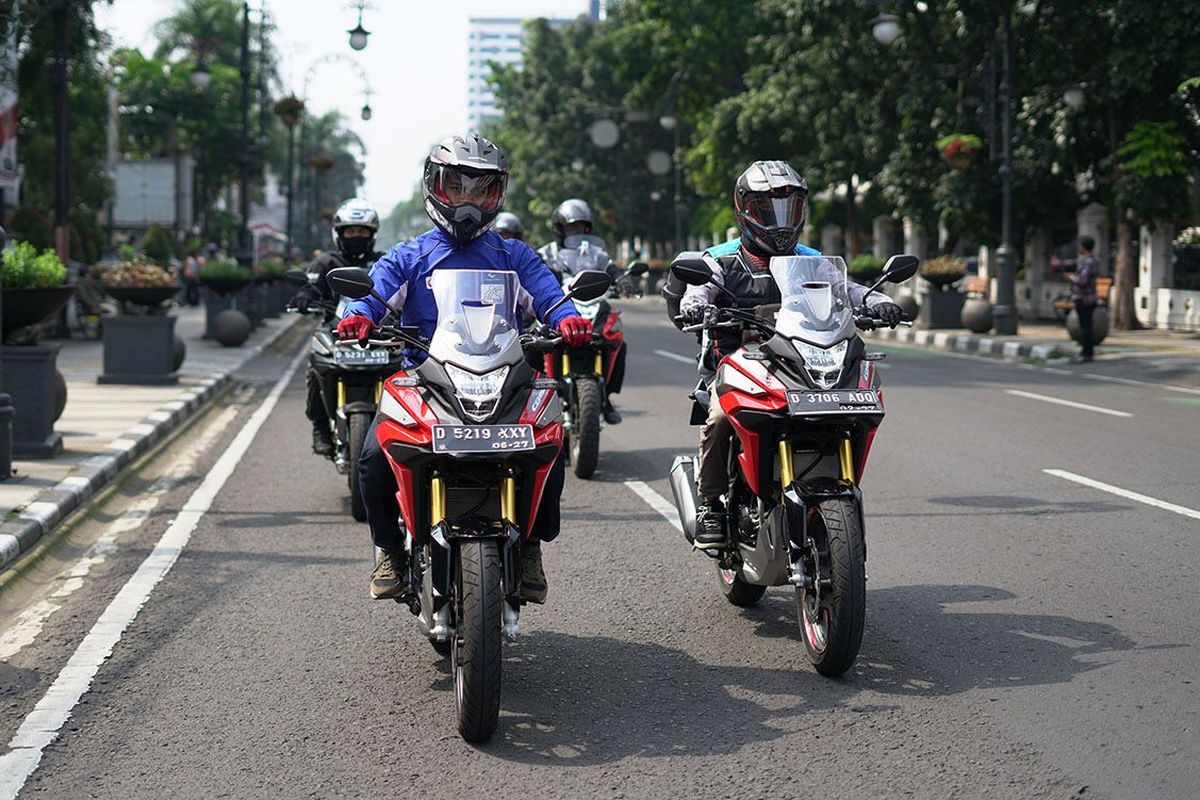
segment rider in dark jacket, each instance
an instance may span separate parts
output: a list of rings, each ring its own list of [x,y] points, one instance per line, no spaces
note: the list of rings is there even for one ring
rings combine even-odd
[[[735,183],[734,202],[740,237],[704,252],[717,282],[735,296],[739,308],[779,305],[781,299],[778,287],[769,272],[770,258],[782,255],[821,255],[818,251],[797,243],[808,213],[808,185],[786,161],[758,161],[745,170]],[[727,542],[725,508],[720,496],[729,488],[728,461],[733,428],[714,396],[710,401],[708,417],[702,432],[699,452],[698,489],[702,504],[698,510],[694,545],[699,549],[722,548]],[[710,307],[734,303],[716,285],[689,286],[680,303],[680,312],[694,322],[700,322]],[[735,329],[717,329],[702,360],[702,371],[710,377],[720,359],[742,346],[742,333]],[[902,319],[902,310],[882,294],[867,295],[867,289],[851,281],[846,288],[855,304],[868,303],[884,322],[895,323]],[[830,267],[830,282],[842,282],[843,273]]]

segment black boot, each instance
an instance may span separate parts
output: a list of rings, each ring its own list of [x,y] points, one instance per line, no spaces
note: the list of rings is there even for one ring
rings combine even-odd
[[[314,423],[313,430],[313,452],[318,455],[324,457],[331,457],[334,452],[334,444],[331,432],[327,424],[323,423]]]
[[[720,499],[715,499],[702,504],[697,510],[696,530],[693,545],[699,549],[719,549],[725,547],[727,543],[726,509]]]
[[[610,399],[606,399],[602,412],[603,417],[606,423],[610,425],[617,425],[621,423],[623,418],[619,411],[616,410]]]

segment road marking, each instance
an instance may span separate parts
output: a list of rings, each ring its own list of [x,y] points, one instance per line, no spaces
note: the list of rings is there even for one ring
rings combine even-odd
[[[1005,389],[1005,393],[1010,395],[1069,407],[1122,418],[1129,418],[1134,415],[1130,413],[1081,403],[1043,395],[1012,389]]]
[[[1200,511],[1164,501],[1069,472],[1064,470],[1056,469],[1043,469],[1044,473],[1115,495],[1121,497],[1165,510],[1184,516],[1200,520]]]
[[[196,527],[248,450],[288,384],[308,355],[306,348],[299,353],[189,498],[151,552],[106,608],[37,705],[25,718],[9,743],[9,751],[0,757],[0,800],[13,800],[37,767],[46,747],[55,740],[102,665],[111,655],[123,634],[146,603],[157,584],[164,578],[186,546]]]
[[[1121,384],[1142,387],[1152,388],[1196,395],[1200,395],[1200,390],[1157,383],[1136,380],[1092,373],[1081,373],[1081,376],[1087,379]]]
[[[694,357],[688,357],[675,353],[663,350],[654,350],[653,352],[658,355],[665,358],[687,364],[692,366],[696,366],[697,362]]]
[[[627,480],[623,483],[657,512],[679,532],[683,530],[675,506],[641,480]]]
[[[140,496],[136,501],[110,524],[77,561],[56,576],[55,581],[61,580],[61,585],[46,598],[24,609],[16,618],[16,623],[0,634],[0,662],[8,660],[25,647],[33,643],[50,617],[62,607],[64,600],[84,585],[85,579],[94,567],[105,562],[110,554],[118,549],[117,540],[120,535],[140,527],[168,493],[183,479],[190,474],[200,456],[238,415],[238,408],[227,408]]]

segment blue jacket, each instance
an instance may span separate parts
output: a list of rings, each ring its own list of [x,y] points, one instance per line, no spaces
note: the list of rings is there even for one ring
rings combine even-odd
[[[437,324],[437,307],[427,279],[434,269],[480,269],[515,272],[524,292],[522,299],[530,312],[554,329],[565,318],[579,314],[572,302],[566,302],[546,318],[546,310],[563,297],[562,289],[550,270],[527,244],[518,240],[504,240],[491,229],[463,247],[437,227],[409,241],[394,246],[369,270],[377,292],[395,308],[402,309],[400,324],[418,327],[422,336],[431,337]],[[386,308],[374,296],[348,302],[343,317],[358,314],[366,315],[377,323],[385,316]]]

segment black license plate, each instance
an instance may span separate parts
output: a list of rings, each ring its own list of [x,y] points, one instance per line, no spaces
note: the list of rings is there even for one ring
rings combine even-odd
[[[441,424],[432,426],[433,438],[433,451],[440,453],[497,453],[533,450],[535,446],[533,427],[529,425],[468,425]]]
[[[388,350],[380,349],[357,349],[341,348],[334,351],[336,365],[357,366],[380,366],[388,364],[391,356]]]
[[[823,391],[789,390],[787,394],[788,408],[789,414],[799,416],[827,415],[849,413],[882,414],[883,410],[880,404],[877,390],[845,390]]]

